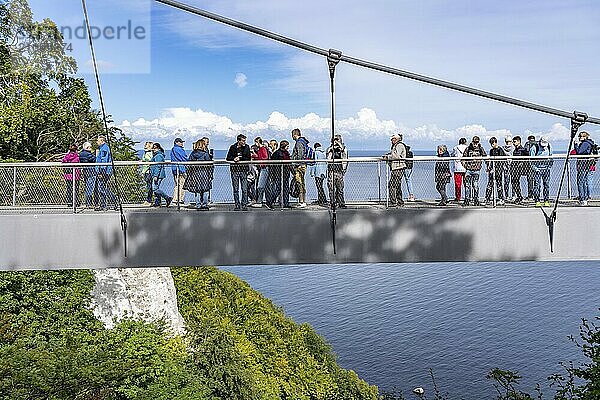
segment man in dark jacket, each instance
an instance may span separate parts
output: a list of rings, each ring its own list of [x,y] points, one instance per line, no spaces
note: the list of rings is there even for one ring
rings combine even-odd
[[[494,182],[496,183],[497,201],[497,205],[504,205],[503,175],[504,169],[504,165],[506,164],[506,160],[490,160],[487,164],[486,169],[488,173],[488,182],[486,190],[486,204],[492,204],[492,196],[494,192]],[[489,141],[491,148],[489,154],[492,157],[504,157],[507,155],[502,148],[498,146],[498,141],[496,137],[492,137]]]
[[[88,166],[83,168],[83,177],[85,184],[85,207],[92,207],[93,205],[94,189],[96,181],[95,180],[95,171],[94,167]],[[95,163],[96,157],[92,152],[92,146],[90,142],[85,142],[83,145],[83,149],[79,155],[80,163]]]
[[[511,176],[513,192],[515,196],[514,204],[519,204],[523,201],[521,189],[520,176],[528,176],[529,164],[527,160],[519,161],[513,159],[511,166]],[[513,139],[513,143],[515,147],[513,154],[513,156],[518,157],[525,157],[530,156],[528,152],[521,144],[521,137],[516,135]]]
[[[240,133],[237,137],[237,142],[231,145],[228,151],[226,158],[227,161],[234,162],[230,166],[230,171],[233,189],[233,193],[235,205],[234,211],[247,210],[248,198],[248,186],[247,177],[249,169],[249,164],[238,164],[239,162],[250,161],[251,157],[250,147],[246,143],[246,136]],[[242,199],[240,204],[239,191],[239,187],[241,187],[242,193]]]
[[[526,172],[527,180],[527,195],[526,200],[533,200],[535,196],[535,189],[534,191],[535,184],[534,171],[532,167],[532,162],[533,161],[529,160],[523,164],[524,168]],[[529,156],[531,153],[531,148],[537,145],[536,139],[534,135],[528,135],[527,141],[524,145],[524,148]]]
[[[479,159],[471,160],[464,160],[462,163],[466,169],[465,178],[465,201],[463,202],[463,206],[467,206],[471,203],[476,206],[480,206],[479,199],[479,177],[483,161]],[[486,152],[480,142],[480,138],[478,136],[474,136],[471,142],[464,153],[464,157],[470,158],[471,157],[482,157],[486,156]]]
[[[589,192],[589,175],[590,169],[594,163],[594,159],[590,158],[578,158],[576,163],[578,192],[579,196],[579,204],[583,206],[587,206],[590,197]],[[591,155],[594,147],[594,142],[589,137],[589,133],[584,131],[579,133],[579,142],[575,144],[575,150],[577,155]]]

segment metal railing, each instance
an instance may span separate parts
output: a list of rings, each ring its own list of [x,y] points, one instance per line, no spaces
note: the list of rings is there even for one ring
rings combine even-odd
[[[85,208],[93,208],[99,205],[98,167],[105,167],[109,164],[16,163],[0,163],[0,209],[68,209],[76,213]],[[566,155],[555,155],[549,158],[529,157],[444,158],[419,156],[407,160],[413,163],[412,169],[406,169],[401,183],[404,200],[414,196],[416,206],[435,206],[440,198],[435,181],[435,166],[437,162],[448,162],[453,173],[455,161],[481,161],[478,184],[481,203],[485,201],[486,189],[491,176],[488,172],[493,164],[493,171],[505,174],[502,179],[517,175],[523,199],[528,196],[533,175],[532,166],[550,164],[549,192],[551,200],[555,199]],[[331,160],[305,161],[275,161],[247,162],[235,164],[221,159],[209,162],[162,163],[167,177],[161,181],[161,189],[171,196],[177,188],[175,177],[181,165],[187,167],[186,180],[200,167],[210,168],[210,201],[214,205],[228,205],[234,202],[230,169],[242,166],[248,167],[247,179],[250,198],[256,200],[258,179],[257,169],[265,167],[270,177],[276,171],[284,171],[279,189],[281,197],[285,197],[284,188],[293,179],[292,175],[284,176],[297,164],[308,164],[305,176],[307,203],[318,202],[318,193],[314,176],[315,170],[325,171],[323,187],[327,200],[331,200],[327,172],[333,164]],[[347,164],[344,174],[344,199],[347,204],[388,205],[389,162],[379,157],[344,159]],[[127,207],[141,207],[147,199],[147,185],[143,172],[143,168],[159,165],[155,163],[131,162],[115,162],[122,196],[122,204]],[[599,156],[571,156],[560,201],[567,205],[578,197],[577,177],[585,161],[591,166]],[[598,174],[588,168],[590,200],[600,200],[600,181]],[[493,190],[489,200],[494,207],[500,198],[512,199],[516,193],[511,183],[501,182],[503,190],[508,188],[508,195]],[[116,190],[114,176],[110,176],[106,185],[107,208],[114,207]],[[455,199],[455,180],[450,177],[446,190],[449,199]],[[178,208],[195,203],[195,194],[186,191],[183,203]],[[270,190],[272,183],[268,180],[266,190]],[[297,203],[297,198],[290,198],[290,203]],[[464,186],[461,190],[461,198],[464,198]],[[279,201],[278,205],[283,207],[283,202]]]

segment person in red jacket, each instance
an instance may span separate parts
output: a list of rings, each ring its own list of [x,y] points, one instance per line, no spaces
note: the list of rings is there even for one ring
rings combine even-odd
[[[257,195],[256,204],[253,205],[253,207],[262,207],[262,202],[265,197],[265,190],[267,185],[268,177],[268,166],[263,163],[258,163],[257,167],[258,169],[258,176]],[[263,141],[261,137],[256,137],[254,142],[257,147],[257,151],[251,155],[253,160],[261,161],[269,159],[269,154],[267,148],[267,143]]]
[[[73,168],[69,167],[64,169],[64,177],[66,184],[66,202],[69,207],[73,207],[73,189],[75,189],[76,206],[80,205],[78,193],[79,193],[79,187],[80,175],[81,173],[80,168]],[[65,163],[80,163],[78,152],[78,148],[76,144],[71,144],[69,148],[69,152],[63,157],[62,162]],[[72,186],[75,185],[75,188]]]

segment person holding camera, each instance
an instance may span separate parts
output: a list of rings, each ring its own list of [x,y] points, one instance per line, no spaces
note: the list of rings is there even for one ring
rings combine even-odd
[[[338,208],[346,208],[344,197],[344,178],[348,165],[348,161],[340,161],[348,159],[348,151],[342,140],[342,136],[336,133],[332,146],[329,147],[326,152],[328,160],[332,160],[334,162],[329,163],[327,168],[328,178],[328,185],[330,196],[331,205],[336,204]]]
[[[165,157],[164,150],[160,144],[156,142],[152,146],[153,157],[151,161],[153,163],[159,163],[157,164],[152,164],[150,168],[152,179],[152,188],[155,200],[151,207],[161,207],[161,198],[164,198],[166,202],[166,207],[169,207],[173,199],[173,198],[168,195],[159,187],[166,176],[165,169]]]
[[[232,183],[235,206],[234,210],[239,211],[241,210],[246,211],[248,202],[248,184],[247,177],[249,170],[249,164],[237,164],[240,162],[251,160],[251,155],[250,148],[246,143],[246,136],[242,134],[238,134],[236,143],[232,144],[229,149],[225,160],[232,162],[230,166],[230,171]],[[242,198],[240,203],[239,193],[239,189],[241,186]]]

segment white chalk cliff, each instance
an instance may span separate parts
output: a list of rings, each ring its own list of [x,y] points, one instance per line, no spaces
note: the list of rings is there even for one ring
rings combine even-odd
[[[174,282],[169,268],[130,268],[126,269],[106,269],[94,271],[96,284],[92,292],[92,306],[94,315],[109,329],[113,328],[114,324],[125,317],[142,320],[148,322],[164,321],[169,328],[172,334],[181,335],[185,332],[185,322],[178,310]]]

